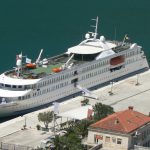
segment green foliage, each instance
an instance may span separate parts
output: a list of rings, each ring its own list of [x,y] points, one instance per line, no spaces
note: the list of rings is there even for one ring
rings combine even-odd
[[[39,121],[44,123],[46,129],[47,127],[48,129],[48,125],[51,121],[52,123],[53,117],[53,111],[49,111],[47,112],[39,113],[38,115],[38,119]]]
[[[104,118],[113,113],[114,113],[114,111],[112,107],[111,106],[100,103],[97,103],[97,105],[96,103],[94,107],[93,105],[94,116],[94,120],[95,122],[100,120]]]
[[[67,130],[66,128],[67,132],[64,136],[56,136],[54,140],[55,149],[58,150],[83,150],[83,145],[81,143],[82,137],[83,139],[86,135],[87,136],[88,131],[87,129],[89,125],[90,123],[91,125],[91,121],[85,120],[83,120],[81,121],[76,122],[70,124],[72,125],[67,128]]]
[[[87,99],[82,100],[81,102],[82,106],[87,105],[89,103],[89,99],[85,98]]]
[[[60,137],[61,136],[56,136],[54,140],[55,150],[82,150],[81,140],[80,140],[75,132],[74,133],[72,129],[72,132],[71,132],[68,134],[64,136]]]
[[[88,127],[91,123],[91,121],[87,120],[84,120],[80,121],[77,123],[76,124],[73,128],[78,135],[78,136],[83,138],[87,136],[88,132]]]

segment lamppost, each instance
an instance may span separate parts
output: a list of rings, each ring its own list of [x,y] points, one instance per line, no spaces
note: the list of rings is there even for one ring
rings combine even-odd
[[[111,87],[109,93],[109,95],[113,95],[113,86],[114,82],[112,82],[114,81],[110,82]]]
[[[24,127],[26,127],[26,116],[24,116],[25,122],[24,123]]]
[[[54,105],[53,118],[53,129],[54,137],[56,133],[56,128],[55,130],[56,126],[56,122],[57,116],[59,112],[59,103],[58,102],[54,102],[53,105]]]
[[[55,121],[56,117],[55,119],[56,115],[54,111],[53,114],[53,131],[54,137],[56,133],[55,127],[55,123],[56,119]]]
[[[136,80],[136,84],[134,85],[138,86],[140,84],[139,81],[139,74],[136,74],[136,78],[137,76]]]

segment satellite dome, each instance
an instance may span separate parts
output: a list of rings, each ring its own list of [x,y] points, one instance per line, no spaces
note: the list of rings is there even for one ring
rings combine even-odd
[[[88,33],[86,33],[85,36],[86,39],[89,39],[90,38],[90,34]]]
[[[105,42],[105,37],[104,36],[100,36],[100,40],[101,42]]]

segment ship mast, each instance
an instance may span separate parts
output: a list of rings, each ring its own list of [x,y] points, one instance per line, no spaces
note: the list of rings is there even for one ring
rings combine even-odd
[[[98,15],[96,19],[92,19],[92,20],[96,21],[96,25],[94,26],[92,26],[94,25],[90,26],[95,28],[95,32],[93,33],[93,37],[95,40],[98,34],[97,32],[98,26]]]

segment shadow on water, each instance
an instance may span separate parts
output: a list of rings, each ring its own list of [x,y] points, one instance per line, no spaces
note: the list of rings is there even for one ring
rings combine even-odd
[[[0,118],[0,123],[2,123],[8,121],[17,117],[18,117],[16,114],[15,116],[11,116],[2,118]]]

